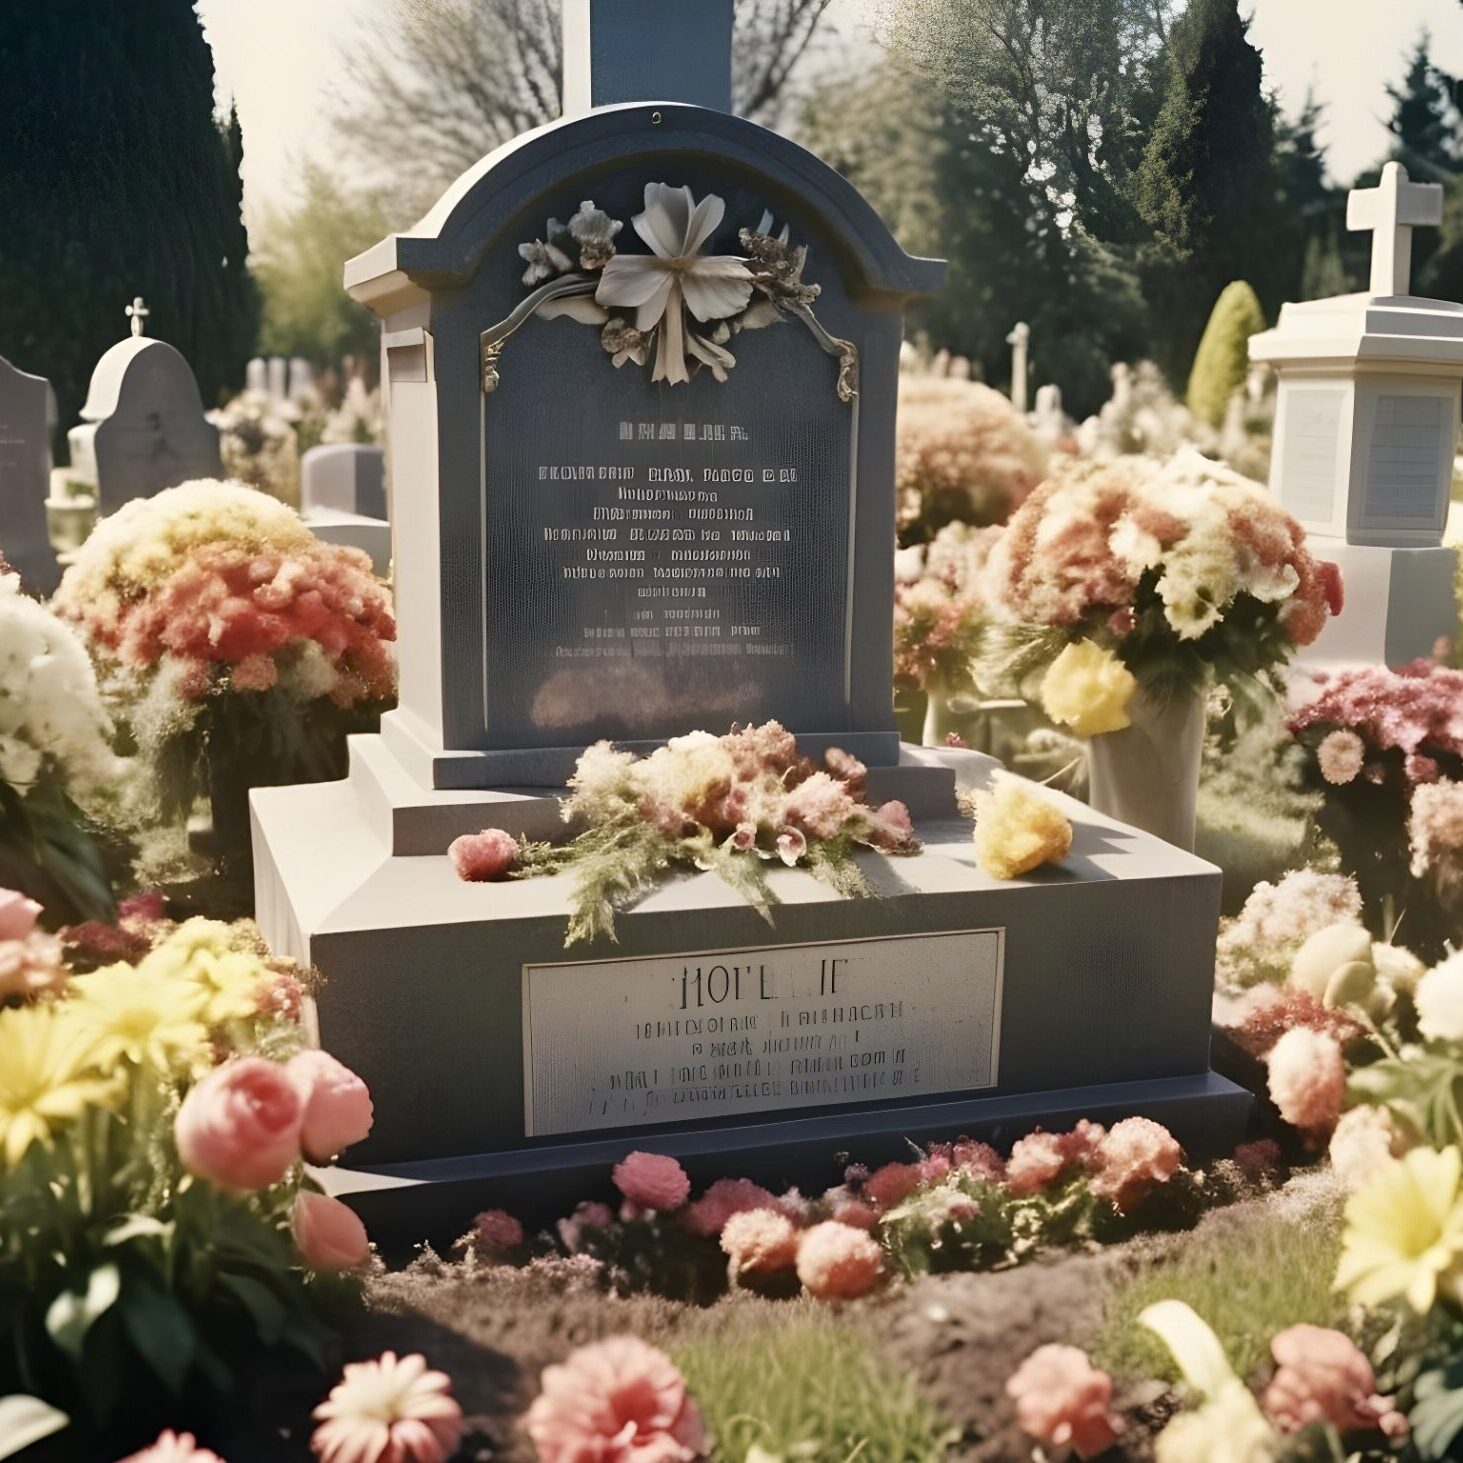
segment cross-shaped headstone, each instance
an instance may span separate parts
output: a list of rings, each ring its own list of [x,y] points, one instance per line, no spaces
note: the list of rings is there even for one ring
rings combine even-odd
[[[1410,292],[1411,237],[1413,227],[1440,225],[1442,214],[1443,189],[1440,185],[1409,182],[1406,170],[1397,161],[1385,164],[1378,188],[1352,191],[1348,196],[1347,227],[1353,231],[1373,232],[1370,280],[1371,294],[1388,296],[1407,296]]]
[[[564,50],[564,116],[573,117],[600,106],[639,101],[676,101],[731,112],[732,0],[566,0],[562,7]]]
[[[139,295],[126,307],[125,312],[130,321],[132,337],[142,337],[145,333],[145,321],[151,312],[145,304],[143,297]]]

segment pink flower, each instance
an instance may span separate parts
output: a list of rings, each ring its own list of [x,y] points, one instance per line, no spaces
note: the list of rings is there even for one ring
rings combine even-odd
[[[512,868],[520,853],[517,841],[502,829],[489,828],[475,834],[461,835],[449,845],[448,854],[459,877],[470,882],[492,882],[504,879]]]
[[[320,1049],[306,1049],[287,1062],[286,1070],[299,1088],[303,1109],[301,1147],[305,1156],[315,1162],[326,1162],[351,1145],[364,1139],[370,1132],[373,1121],[373,1104],[364,1081],[332,1056]]]
[[[1348,729],[1338,729],[1327,734],[1317,746],[1317,759],[1323,778],[1332,785],[1344,785],[1353,781],[1360,773],[1365,759],[1365,744],[1360,736]]]
[[[1178,1143],[1165,1127],[1147,1118],[1132,1117],[1116,1123],[1098,1142],[1094,1155],[1097,1171],[1089,1183],[1092,1193],[1111,1201],[1120,1211],[1128,1212],[1153,1188],[1169,1181],[1182,1163],[1182,1151]]]
[[[278,672],[274,662],[267,654],[254,654],[246,657],[235,664],[230,675],[230,686],[235,691],[250,691],[261,692],[272,688],[278,681]]]
[[[838,1223],[872,1233],[879,1223],[879,1212],[872,1206],[855,1199],[842,1199],[832,1205],[831,1218]]]
[[[809,1292],[820,1299],[855,1298],[868,1293],[879,1281],[882,1270],[882,1252],[879,1245],[865,1232],[834,1221],[825,1221],[804,1232],[799,1243],[796,1265],[799,1279]]]
[[[292,1213],[292,1229],[297,1248],[306,1266],[318,1271],[331,1272],[353,1270],[365,1264],[370,1258],[369,1239],[360,1218],[343,1201],[302,1188],[296,1195]]]
[[[42,911],[41,905],[18,891],[7,888],[0,888],[0,941],[21,941],[31,934]]]
[[[682,1373],[664,1353],[633,1336],[619,1336],[577,1349],[562,1364],[544,1368],[541,1392],[526,1414],[526,1426],[541,1463],[688,1463],[704,1453],[708,1442],[699,1412],[688,1393]]]
[[[1440,777],[1441,769],[1435,758],[1419,753],[1413,753],[1404,759],[1404,773],[1411,782],[1424,784],[1434,782]]]
[[[389,1350],[375,1360],[345,1365],[343,1378],[312,1414],[319,1424],[311,1439],[311,1449],[323,1463],[443,1463],[457,1451],[462,1432],[462,1411],[452,1396],[450,1379],[440,1371],[429,1370],[420,1353],[399,1358]]]
[[[1379,1429],[1392,1439],[1407,1435],[1407,1421],[1392,1406],[1392,1399],[1376,1395],[1373,1367],[1349,1338],[1334,1330],[1298,1323],[1275,1336],[1270,1347],[1278,1368],[1263,1397],[1264,1409],[1283,1433],[1295,1433],[1318,1421],[1328,1423],[1343,1435],[1353,1431]]]
[[[615,1217],[609,1206],[594,1200],[579,1203],[571,1216],[558,1220],[557,1229],[561,1242],[570,1253],[578,1253],[583,1246],[585,1229],[605,1229],[614,1223]]]
[[[680,1208],[689,1197],[690,1181],[678,1161],[672,1157],[635,1150],[612,1170],[612,1181],[628,1201],[642,1209],[656,1211],[670,1211]]]
[[[1008,1188],[1014,1197],[1029,1197],[1043,1191],[1059,1178],[1068,1165],[1068,1153],[1060,1135],[1038,1131],[1017,1141],[1006,1164],[1005,1175]]]
[[[479,1213],[474,1220],[473,1238],[481,1247],[491,1251],[502,1251],[515,1249],[524,1243],[524,1229],[519,1220],[502,1209],[493,1209]]]
[[[955,731],[947,732],[944,745],[950,748],[968,750],[969,745],[965,738]]]
[[[187,1093],[173,1127],[180,1161],[189,1172],[227,1188],[249,1192],[278,1182],[300,1156],[300,1133],[304,1109],[296,1084],[283,1066],[259,1057],[244,1057],[229,1061],[211,1071]]]
[[[955,1167],[979,1180],[994,1184],[1004,1180],[1006,1164],[995,1149],[988,1144],[961,1137],[951,1146],[950,1157]]]
[[[915,842],[911,816],[906,805],[899,800],[890,800],[879,806],[873,813],[870,841],[875,847],[889,851],[898,851],[909,847]]]
[[[1110,1410],[1112,1387],[1109,1375],[1093,1367],[1083,1350],[1069,1345],[1048,1344],[1033,1352],[1007,1382],[1006,1392],[1015,1404],[1018,1424],[1024,1432],[1044,1446],[1055,1448],[1071,1447],[1082,1459],[1095,1457],[1109,1449],[1116,1440],[1122,1423]]]
[[[145,925],[156,923],[166,918],[166,896],[158,891],[139,891],[118,901],[117,910],[119,922],[132,921]]]
[[[789,867],[794,866],[807,852],[807,840],[801,829],[786,829],[777,835],[776,847],[779,858]]]
[[[0,938],[0,1003],[13,996],[25,1000],[59,992],[68,980],[68,973],[62,962],[63,951],[61,939],[37,929],[33,929],[22,938]]]
[[[682,1216],[682,1224],[691,1234],[704,1238],[714,1237],[720,1234],[729,1218],[744,1211],[767,1208],[775,1204],[775,1197],[770,1191],[747,1179],[724,1178],[715,1181],[701,1198],[689,1205]]]
[[[1340,1046],[1332,1037],[1300,1026],[1283,1034],[1267,1056],[1269,1094],[1284,1120],[1312,1138],[1326,1138],[1335,1126],[1340,1115],[1346,1080],[1345,1067]]]
[[[774,1209],[763,1208],[738,1212],[729,1217],[720,1235],[720,1247],[730,1258],[735,1272],[772,1272],[790,1268],[798,1261],[798,1231],[787,1217]]]
[[[789,792],[785,801],[783,815],[789,825],[819,839],[827,840],[835,838],[857,811],[858,807],[844,783],[825,772],[815,772]]]
[[[187,1433],[179,1434],[168,1428],[161,1433],[153,1444],[123,1459],[118,1463],[223,1463],[219,1456],[210,1450],[199,1447],[193,1434]]]
[[[865,1197],[881,1210],[889,1209],[899,1204],[919,1187],[921,1182],[921,1173],[919,1164],[890,1162],[874,1172],[864,1183],[863,1190]]]
[[[281,972],[260,986],[259,1014],[293,1022],[299,1021],[304,999],[304,988],[297,976]]]

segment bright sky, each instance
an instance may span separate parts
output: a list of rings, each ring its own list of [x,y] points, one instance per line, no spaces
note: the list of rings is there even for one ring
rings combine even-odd
[[[342,58],[347,37],[369,31],[385,0],[199,0],[198,8],[214,52],[220,97],[236,99],[244,131],[246,207],[252,218],[266,204],[288,198],[301,159],[330,156],[327,114],[333,96],[350,93]],[[1327,108],[1323,137],[1334,176],[1347,180],[1378,158],[1386,147],[1387,83],[1401,78],[1407,53],[1424,26],[1432,32],[1434,60],[1455,75],[1463,74],[1463,7],[1458,0],[1241,0],[1246,12],[1253,14],[1252,38],[1264,56],[1267,84],[1276,88],[1286,112],[1298,111],[1310,87]],[[845,32],[855,32],[870,0],[834,0],[832,13]]]

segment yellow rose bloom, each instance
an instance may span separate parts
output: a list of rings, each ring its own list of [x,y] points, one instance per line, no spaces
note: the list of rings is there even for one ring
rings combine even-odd
[[[1070,849],[1073,835],[1071,823],[1054,801],[1017,776],[999,776],[992,790],[976,792],[976,824],[974,838],[977,867],[989,877],[1004,880],[1017,878],[1047,862],[1061,860]]]
[[[1355,1302],[1370,1307],[1402,1296],[1419,1316],[1429,1313],[1441,1288],[1451,1299],[1463,1304],[1463,1196],[1459,1196],[1463,1156],[1456,1145],[1440,1152],[1422,1146],[1387,1164],[1346,1205],[1341,1257],[1335,1284]]]
[[[56,1126],[75,1120],[89,1105],[107,1105],[117,1092],[116,1084],[97,1076],[95,1054],[83,1029],[70,1012],[68,1003],[39,1002],[31,1005],[0,1009],[0,1155],[8,1166],[15,1167],[33,1142],[48,1143]]]
[[[1044,710],[1054,721],[1071,727],[1079,736],[1090,736],[1123,729],[1131,725],[1126,709],[1137,686],[1136,678],[1113,653],[1087,639],[1067,645],[1050,665],[1041,683],[1040,696]]]
[[[203,1018],[209,995],[198,983],[119,963],[72,980],[67,1007],[92,1042],[98,1064],[106,1068],[122,1060],[166,1074],[188,1066],[205,1045],[208,1033]]]

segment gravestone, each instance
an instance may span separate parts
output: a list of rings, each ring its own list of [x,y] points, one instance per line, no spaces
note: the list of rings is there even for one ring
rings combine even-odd
[[[267,364],[263,357],[250,358],[246,366],[246,376],[245,391],[250,394],[267,394],[268,386]]]
[[[60,569],[48,535],[46,500],[49,494],[52,461],[51,434],[56,422],[55,396],[46,378],[27,374],[0,357],[0,554],[20,576],[25,590],[48,597],[59,582]]]
[[[133,332],[103,354],[93,372],[80,424],[70,430],[71,477],[95,489],[99,514],[108,515],[133,498],[146,497],[191,479],[220,477],[222,471],[218,428],[206,419],[196,380],[184,357],[170,344],[141,334],[148,311],[139,299],[127,308]]]
[[[1369,291],[1284,306],[1277,327],[1250,338],[1251,359],[1273,366],[1279,376],[1270,487],[1307,530],[1316,553],[1341,565],[1347,603],[1302,658],[1322,662],[1366,661],[1395,665],[1431,653],[1437,640],[1458,632],[1453,586],[1457,555],[1443,545],[1463,384],[1463,304],[1411,296],[1409,275],[1412,230],[1441,220],[1442,187],[1410,182],[1401,164],[1387,163],[1378,187],[1349,194],[1348,227],[1373,233]]]
[[[391,557],[391,532],[388,520],[384,452],[374,445],[346,443],[321,445],[308,450],[301,459],[301,514],[310,529],[326,541],[360,548],[370,555],[377,574],[386,575]]]
[[[283,357],[271,357],[266,361],[267,392],[275,403],[282,404],[288,399],[287,383],[288,379],[288,362]]]
[[[346,265],[347,288],[381,316],[389,414],[401,702],[376,735],[353,738],[347,781],[252,793],[258,924],[272,946],[325,972],[316,1010],[321,1043],[365,1077],[376,1101],[375,1131],[328,1180],[381,1230],[445,1232],[489,1201],[541,1216],[604,1185],[609,1166],[633,1146],[679,1154],[699,1180],[735,1173],[807,1184],[835,1175],[839,1150],[875,1161],[962,1131],[1011,1138],[1033,1125],[1148,1112],[1190,1137],[1234,1128],[1248,1100],[1207,1067],[1218,870],[1066,799],[1076,841],[1064,865],[1003,885],[980,874],[955,789],[989,782],[996,764],[975,752],[899,747],[892,699],[893,436],[902,307],[938,287],[942,266],[906,256],[852,185],[795,144],[727,113],[731,0],[585,0],[566,8],[568,65],[570,119],[519,138],[466,173],[411,233],[392,237]],[[564,950],[572,875],[493,885],[461,882],[445,853],[452,837],[492,825],[519,837],[562,837],[562,788],[584,746],[602,736],[645,750],[679,734],[776,717],[811,756],[838,745],[867,762],[869,800],[905,799],[926,849],[908,860],[862,860],[882,899],[842,900],[803,869],[773,868],[774,928],[711,873],[670,878],[618,921],[618,945]]]
[[[1018,322],[1005,339],[1012,347],[1012,369],[1010,395],[1012,403],[1018,412],[1026,414],[1028,402],[1028,359],[1030,328],[1026,322]]]

